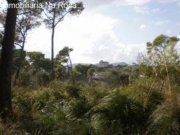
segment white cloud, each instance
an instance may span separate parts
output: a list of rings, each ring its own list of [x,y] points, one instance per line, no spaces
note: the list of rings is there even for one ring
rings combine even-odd
[[[141,24],[139,27],[140,30],[147,30],[149,27],[145,24]]]
[[[124,1],[128,3],[128,5],[144,5],[150,2],[152,0],[126,0]]]
[[[163,4],[166,4],[178,2],[180,0],[159,0],[157,1]]]
[[[118,5],[124,5],[139,6],[143,6],[151,2],[161,3],[162,4],[166,4],[178,2],[178,0],[155,0],[157,1],[153,0],[83,0],[84,5],[85,3],[86,8],[92,8],[96,7],[103,6],[111,4]],[[159,11],[160,10],[155,8],[150,11],[155,12]],[[70,0],[73,1],[80,1],[78,0]]]
[[[173,33],[171,29],[167,29],[165,33],[170,36],[174,34]]]
[[[85,3],[86,8],[92,8],[96,7],[103,6],[111,4],[118,5],[130,5],[137,6],[144,5],[150,2],[152,0],[83,0],[84,5]],[[70,0],[73,1],[79,1],[77,0]]]
[[[89,12],[84,12],[78,17],[69,17],[64,20],[59,26],[56,30],[55,41],[55,53],[56,53],[65,46],[71,46],[74,50],[71,55],[72,59],[74,63],[97,63],[100,59],[106,60],[112,62],[119,62],[121,61],[130,62],[130,63],[136,60],[138,52],[146,46],[143,44],[125,44],[120,42],[117,36],[114,31],[117,25],[123,23],[119,20],[106,16],[97,13],[93,14]],[[32,31],[29,37],[28,42],[26,46],[26,50],[33,51],[41,51],[46,54],[47,57],[50,57],[51,52],[50,51],[50,30],[44,29],[43,25],[39,30]]]
[[[176,26],[180,27],[178,26],[180,26],[180,22],[176,22]]]
[[[71,46],[74,50],[71,55],[74,63],[80,63],[78,62],[87,63],[97,63],[100,59],[106,60],[112,62],[119,62],[121,61],[130,62],[130,63],[136,60],[138,52],[145,49],[145,43],[140,43],[126,44],[120,41],[118,37],[115,32],[116,25],[121,25],[122,21],[114,18],[97,13],[92,10],[86,10],[78,17],[71,17],[65,18],[64,22],[60,23],[59,27],[56,29],[55,40],[55,53],[56,53],[65,46]],[[46,54],[47,57],[50,57],[51,51],[51,40],[50,42],[51,35],[51,31],[46,29],[45,30],[45,26],[41,26],[40,28],[32,31],[28,37],[28,41],[25,49],[29,51],[41,51]],[[117,5],[129,5],[134,7],[135,11],[139,13],[155,13],[161,10],[157,8],[149,8],[147,4],[154,0],[83,0],[87,9],[106,5],[108,6],[112,4]],[[149,30],[150,26],[145,23],[139,26],[139,30],[145,31]],[[177,0],[157,0],[156,2],[164,3],[177,2]],[[156,22],[157,25],[163,25],[169,22],[165,21]],[[167,30],[166,34],[167,33],[171,34],[172,32],[171,30]]]
[[[152,14],[153,13],[156,13],[160,11],[160,8],[155,8],[151,9]]]
[[[164,20],[160,21],[158,21],[154,24],[158,26],[159,26],[167,24],[171,21],[169,20]]]
[[[135,12],[140,13],[144,13],[142,14],[146,13],[149,13],[149,8],[140,6],[135,6],[134,8]]]
[[[135,12],[144,14],[155,13],[159,12],[161,10],[158,8],[151,8],[144,6],[134,6],[134,8]]]

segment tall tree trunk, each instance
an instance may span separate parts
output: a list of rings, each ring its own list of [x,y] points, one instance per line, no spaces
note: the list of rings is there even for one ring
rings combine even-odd
[[[11,98],[11,77],[13,56],[14,40],[15,30],[17,13],[17,9],[15,8],[8,8],[7,13],[6,20],[5,31],[3,40],[2,45],[2,50],[0,68],[0,113],[2,118],[6,118],[12,111]],[[14,4],[18,3],[18,0],[8,0],[8,3]]]
[[[71,72],[72,70],[72,66],[73,68],[72,61],[69,53],[68,56],[70,67]]]
[[[54,36],[55,32],[55,28],[53,25],[52,29],[51,42],[51,71],[52,69],[51,73],[51,77],[53,80],[55,75],[54,70]]]
[[[70,77],[69,66],[68,62],[66,63],[67,71],[67,77],[69,78]]]
[[[52,32],[51,35],[52,33],[51,38],[51,79],[54,79],[55,74],[54,71],[54,42],[55,28],[55,10],[53,16],[52,28]]]
[[[72,62],[69,54],[68,53],[69,66],[68,68],[69,74],[70,79],[73,80],[72,77],[73,79],[72,74]],[[73,83],[74,85],[74,82]]]

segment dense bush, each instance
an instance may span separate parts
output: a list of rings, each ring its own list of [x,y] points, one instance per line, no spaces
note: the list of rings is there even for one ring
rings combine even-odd
[[[47,86],[50,81],[50,77],[49,73],[45,72],[38,72],[36,76],[37,76],[37,81],[38,85],[43,86]]]
[[[167,79],[165,84],[153,77],[147,77],[145,76],[137,79],[132,84],[125,87],[120,87],[115,89],[111,87],[107,87],[108,85],[104,83],[90,85],[79,82],[78,84],[74,85],[69,82],[53,81],[50,83],[48,88],[30,89],[20,88],[13,91],[13,104],[15,115],[9,122],[12,127],[11,133],[26,134],[60,135],[58,134],[73,135],[76,133],[80,135],[110,135],[108,134],[117,135],[117,134],[124,135],[134,134],[145,135],[143,134],[152,135],[170,134],[174,135],[179,134],[180,124],[179,111],[180,113],[179,96],[179,86],[175,84],[169,92],[169,84]],[[5,123],[0,128],[3,134],[6,129]]]
[[[22,72],[20,75],[20,84],[23,86],[29,86],[31,82],[31,73],[29,72]]]
[[[91,110],[92,120],[93,126],[95,130],[97,135],[101,134],[103,135],[104,133],[109,134],[140,134],[144,133],[144,130],[146,126],[148,118],[146,115],[146,111],[144,107],[140,104],[138,102],[134,102],[133,100],[122,94],[119,90],[111,92],[109,95],[104,97],[100,103]]]

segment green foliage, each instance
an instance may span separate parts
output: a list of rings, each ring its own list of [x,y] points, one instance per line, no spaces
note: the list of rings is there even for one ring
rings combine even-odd
[[[65,47],[61,50],[60,50],[56,57],[56,60],[60,62],[58,63],[68,63],[70,60],[70,52],[74,51],[72,50],[74,49],[67,47]]]
[[[90,108],[90,107],[85,98],[81,98],[77,99],[73,99],[68,102],[66,102],[64,106],[64,111],[66,115],[67,113],[66,117],[69,119],[76,119],[83,118],[85,114],[86,113],[87,113]]]
[[[108,88],[104,85],[91,85],[93,86],[86,85],[84,86],[83,84],[82,88],[83,88],[81,92],[81,95],[86,98],[87,101],[90,106],[94,106],[98,104],[100,101],[101,103],[101,99],[108,94]]]
[[[118,70],[111,70],[108,72],[102,73],[102,75],[105,81],[110,85],[115,86],[119,86],[117,85],[122,86],[127,86],[129,83],[129,74],[128,76],[129,72],[122,72]]]
[[[100,103],[91,110],[91,115],[97,115],[98,113],[98,118],[92,119],[95,120],[103,119],[103,121],[98,122],[99,123],[98,126],[102,126],[101,131],[103,128],[104,132],[103,133],[113,134],[129,134],[136,133],[134,134],[142,133],[146,125],[147,118],[145,114],[145,109],[140,104],[135,102],[131,99],[121,94],[121,92],[114,90],[116,91],[111,92],[109,95],[104,97]],[[95,129],[97,128],[98,130],[98,127],[94,127]],[[98,133],[98,134],[102,134],[102,133]],[[98,124],[97,123],[97,122],[94,123]]]
[[[89,68],[87,71],[87,75],[88,77],[92,77],[95,71],[95,69],[93,68]]]
[[[93,74],[92,73],[93,70],[92,65],[87,65],[79,64],[75,66],[75,70],[78,72],[79,77],[78,78],[82,80],[86,80],[89,74]]]
[[[36,76],[37,76],[37,83],[41,86],[47,86],[50,81],[50,77],[49,73],[45,72],[38,72]]]
[[[57,79],[62,80],[66,79],[67,74],[66,73],[66,69],[63,65],[59,63],[55,63],[55,74],[56,72],[55,77]]]
[[[72,8],[69,10],[72,15],[75,14],[73,15],[80,14],[84,9],[84,7],[82,2],[78,2],[73,4],[77,5],[76,6],[76,8]]]
[[[47,27],[51,28],[56,27],[58,23],[62,21],[64,17],[68,14],[70,14],[74,15],[79,14],[83,11],[84,7],[82,2],[72,3],[75,4],[76,4],[76,8],[68,8],[68,6],[58,6],[58,4],[59,2],[65,4],[63,5],[68,5],[70,4],[69,0],[62,0],[64,1],[58,0],[54,0],[48,1],[50,0],[45,0],[41,2],[45,3],[43,2],[49,2],[51,4],[55,5],[54,7],[56,8],[51,8],[47,7],[42,10],[45,12],[43,12],[45,15],[44,22],[47,26]]]
[[[29,72],[22,72],[20,75],[20,84],[23,86],[30,86],[31,80],[31,73]]]
[[[18,121],[19,127],[23,133],[40,134],[62,134],[73,135],[75,131],[78,135],[106,135],[113,134],[111,135],[122,134],[155,134],[159,135],[168,134],[179,134],[179,124],[180,120],[179,115],[179,105],[177,101],[179,100],[178,87],[174,87],[174,93],[173,97],[165,88],[167,88],[168,84],[162,87],[161,81],[152,77],[144,77],[138,79],[130,85],[126,87],[117,88],[113,90],[105,85],[99,84],[89,85],[82,83],[72,85],[67,82],[53,81],[49,84],[49,88],[45,88],[33,90],[22,90],[14,91],[13,105],[18,116],[15,121]]]
[[[79,64],[75,68],[71,68],[70,72],[66,73],[66,68],[61,63],[71,61],[69,55],[72,49],[67,47],[60,51],[56,58],[55,65],[56,80],[50,81],[49,73],[51,65],[50,60],[45,58],[41,52],[32,52],[28,53],[28,59],[25,59],[27,67],[23,69],[20,75],[20,85],[14,89],[12,101],[15,114],[10,123],[10,127],[14,130],[8,132],[19,134],[56,135],[72,135],[76,134],[81,135],[151,135],[180,135],[180,106],[179,102],[180,90],[179,78],[180,74],[180,69],[178,63],[179,57],[174,49],[174,47],[179,39],[175,37],[169,37],[164,35],[160,35],[152,42],[147,43],[148,57],[139,65],[133,65],[129,67],[112,67],[99,69],[90,65],[83,65]],[[8,125],[0,122],[0,130],[3,134]],[[95,81],[93,79],[95,73],[100,78]],[[88,78],[91,78],[93,83],[88,83]],[[167,58],[167,56],[173,56],[174,59]],[[18,59],[15,58],[18,66]],[[15,56],[19,54],[18,50]]]
[[[17,70],[19,65],[21,64],[24,68],[27,64],[27,61],[25,59],[26,55],[26,51],[22,51],[21,53],[21,49],[15,49],[14,52],[14,60],[13,58],[14,66],[14,70]]]
[[[80,89],[78,87],[71,85],[69,85],[65,87],[66,91],[65,89],[65,93],[67,96],[73,98],[71,97],[78,98],[79,97],[79,93]]]
[[[62,134],[73,135],[75,131],[81,135],[88,134],[89,134],[91,127],[89,123],[89,122],[84,119],[84,115],[89,109],[90,108],[85,98],[81,97],[74,97],[74,95],[68,94],[67,95],[67,91],[77,90],[77,88],[70,86],[66,84],[60,87],[56,83],[58,82],[52,82],[49,86],[54,86],[53,89],[40,89],[32,91],[26,91],[22,92],[22,90],[14,93],[13,103],[16,109],[15,109],[18,113],[18,117],[17,117],[20,123],[19,127],[25,132],[32,134],[48,134],[46,135],[53,134]],[[53,85],[56,84],[57,86]]]
[[[164,35],[159,35],[161,36],[156,37],[151,44],[151,42],[148,42],[147,45],[147,51],[149,58],[150,61],[151,59],[151,64],[155,65],[164,64],[178,64],[179,60],[177,59],[179,58],[177,53],[175,49],[174,50],[175,46],[179,40],[177,37],[173,37],[172,35],[172,37]]]
[[[51,68],[51,63],[50,59],[45,58],[45,55],[43,53],[39,52],[28,52],[27,55],[28,59],[27,57],[29,64],[32,66],[30,66],[33,73],[36,73],[43,70],[47,72],[49,72]]]
[[[159,105],[157,109],[152,113],[151,120],[152,121],[149,127],[149,131],[151,134],[164,135],[179,135],[180,133],[180,119],[179,114],[180,110],[179,105],[173,105],[172,102],[167,101],[160,105]]]

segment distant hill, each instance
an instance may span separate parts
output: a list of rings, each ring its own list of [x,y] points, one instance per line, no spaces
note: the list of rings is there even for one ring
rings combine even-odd
[[[102,65],[102,63],[93,64],[92,65],[96,66],[99,67],[107,67],[112,65],[114,67],[120,66],[125,67],[130,65],[125,62],[109,63],[107,62],[105,63],[103,63],[105,65]],[[84,65],[91,65],[90,63],[77,63],[73,64],[73,66],[74,67],[79,64]]]
[[[121,62],[117,63],[112,63],[113,66],[128,66],[128,64],[124,62]]]

